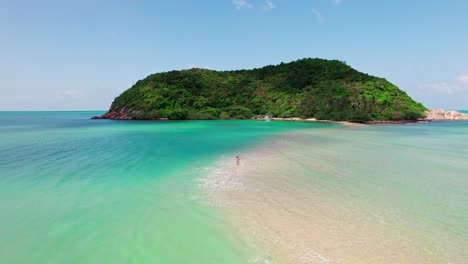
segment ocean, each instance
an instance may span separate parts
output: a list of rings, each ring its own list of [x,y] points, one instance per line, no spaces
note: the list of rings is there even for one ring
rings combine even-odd
[[[238,121],[117,121],[88,119],[101,112],[0,112],[0,259],[6,263],[331,263],[388,263],[407,260],[421,260],[425,263],[467,263],[468,257],[468,122],[434,122],[427,124],[351,127],[329,123]],[[241,159],[241,166],[234,165],[237,154]]]

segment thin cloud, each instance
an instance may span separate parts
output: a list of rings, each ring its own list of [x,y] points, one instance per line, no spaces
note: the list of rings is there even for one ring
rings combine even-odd
[[[420,89],[429,89],[435,92],[443,94],[454,95],[458,94],[461,92],[468,92],[468,73],[466,74],[462,74],[454,78],[453,80],[447,81],[436,82],[427,84],[420,84],[418,85]]]
[[[264,5],[264,10],[268,10],[267,11],[275,8],[275,7],[274,3],[270,0],[265,0]]]
[[[344,0],[330,0],[330,2],[336,5],[340,5],[343,1]]]
[[[312,9],[312,13],[313,13],[318,23],[322,24],[323,22],[324,24],[324,17],[320,11],[319,9]]]
[[[80,92],[76,90],[72,89],[60,89],[55,91],[55,95],[59,97],[75,97],[81,94],[80,93]]]
[[[248,1],[250,0],[233,0],[233,3],[236,9],[239,10],[243,8],[252,8],[253,6],[253,4]]]
[[[456,78],[457,82],[459,82],[459,83],[468,87],[468,74],[464,74],[460,75]]]

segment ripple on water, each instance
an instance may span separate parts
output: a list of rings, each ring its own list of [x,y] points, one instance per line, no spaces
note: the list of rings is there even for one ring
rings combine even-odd
[[[426,234],[426,226],[434,219],[446,221],[436,215],[427,215],[422,226],[411,210],[414,192],[405,188],[419,188],[418,182],[405,178],[415,175],[410,160],[402,160],[402,167],[396,167],[395,163],[385,161],[394,159],[400,155],[407,156],[409,151],[418,151],[413,142],[404,147],[394,144],[387,144],[381,136],[388,136],[368,128],[360,131],[353,128],[344,135],[342,130],[324,132],[293,132],[276,138],[256,148],[241,153],[242,161],[241,166],[235,166],[234,161],[224,158],[214,168],[210,169],[200,183],[205,192],[208,204],[219,207],[231,222],[233,229],[244,235],[253,248],[262,248],[274,263],[371,263],[439,263],[448,256],[456,263],[465,258],[457,241],[466,244],[466,240],[458,240],[455,229],[450,239],[455,246],[449,253],[436,248],[444,243],[437,234],[438,230],[432,231],[432,237]],[[457,168],[465,165],[448,160],[429,169],[440,169],[448,165],[453,173],[462,173]],[[424,168],[416,167],[418,177],[433,177],[428,174],[420,173]],[[435,225],[443,232],[445,223]],[[385,145],[385,153],[381,151],[380,145]],[[419,155],[423,159],[427,159],[428,155]]]

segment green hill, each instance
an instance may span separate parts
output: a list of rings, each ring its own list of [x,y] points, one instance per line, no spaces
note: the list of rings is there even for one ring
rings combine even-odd
[[[267,115],[275,117],[297,117],[360,122],[375,120],[413,120],[423,116],[426,109],[422,104],[414,101],[403,91],[385,79],[364,74],[337,60],[309,59],[303,59],[292,62],[250,70],[226,71],[218,71],[203,69],[194,69],[153,74],[138,82],[115,99],[107,113],[100,118],[119,119],[231,119],[248,119],[258,115]]]

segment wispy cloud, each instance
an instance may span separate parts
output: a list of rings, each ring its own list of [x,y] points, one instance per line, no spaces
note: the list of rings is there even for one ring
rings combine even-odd
[[[344,0],[329,0],[330,2],[336,5],[340,5],[343,1]]]
[[[459,75],[456,79],[458,83],[459,81],[459,83],[468,87],[468,73],[466,74]]]
[[[468,92],[468,72],[467,74],[463,74],[459,75],[451,80],[447,81],[443,81],[425,84],[420,84],[419,83],[418,88],[423,89],[429,89],[433,91],[438,93],[451,95],[455,95],[461,92]]]
[[[252,8],[253,6],[253,4],[248,1],[250,0],[233,0],[233,3],[236,9],[239,10],[243,8]]]
[[[55,91],[55,95],[59,97],[74,97],[80,95],[80,92],[74,89],[59,89]]]
[[[312,9],[312,13],[313,13],[317,21],[317,22],[321,24],[325,22],[325,17],[318,8],[314,8],[316,9]],[[330,3],[337,6],[342,4],[344,0],[326,0]]]
[[[324,24],[324,17],[320,11],[319,9],[312,9],[312,13],[313,13],[318,23],[322,24],[323,22]]]
[[[276,7],[272,1],[270,0],[265,0],[264,5],[264,10],[268,10],[267,11],[275,8]]]

